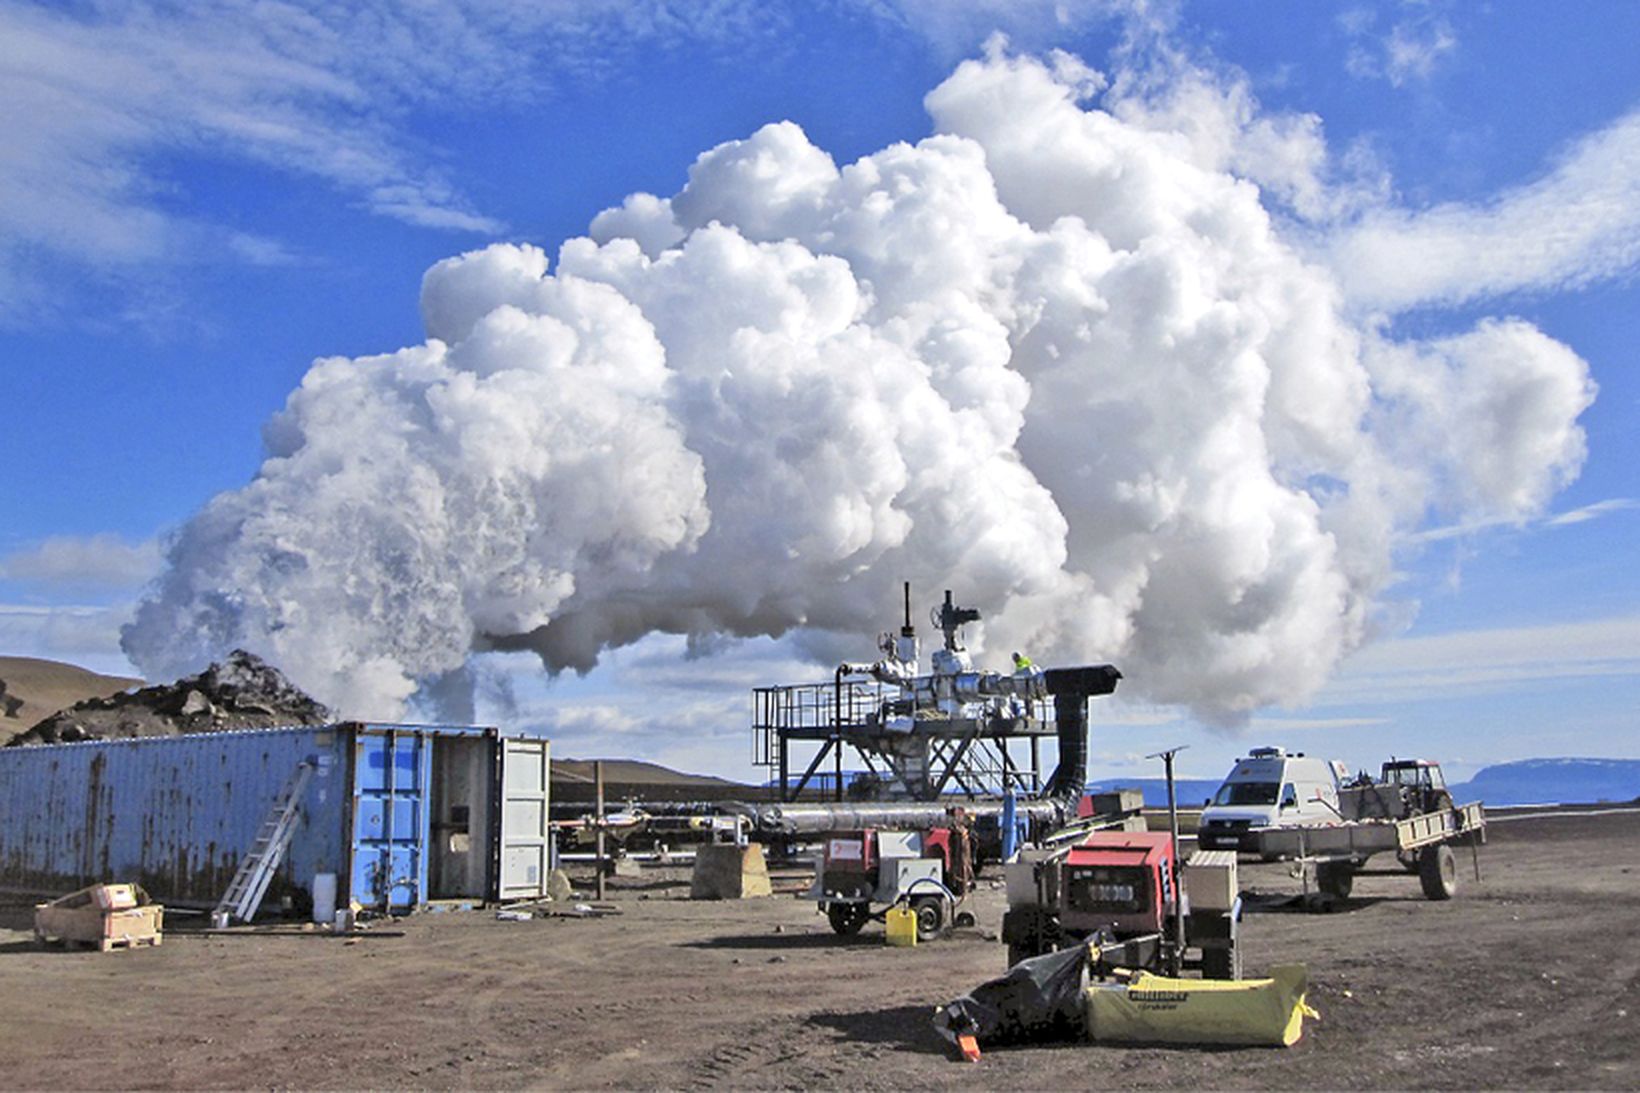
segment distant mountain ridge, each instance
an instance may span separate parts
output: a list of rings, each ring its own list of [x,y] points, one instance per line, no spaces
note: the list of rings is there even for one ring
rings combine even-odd
[[[1495,805],[1554,803],[1633,802],[1640,798],[1640,759],[1545,758],[1523,760],[1481,768],[1471,780],[1453,787],[1454,797],[1465,800],[1479,799]]]
[[[1513,761],[1484,767],[1468,781],[1451,784],[1452,795],[1459,801],[1480,800],[1495,806],[1555,803],[1580,804],[1640,801],[1640,759],[1544,758]],[[1164,778],[1107,778],[1088,783],[1089,792],[1129,787],[1142,789],[1146,807],[1165,807],[1168,798]],[[1176,794],[1180,807],[1195,808],[1217,791],[1219,780],[1177,779]]]
[[[1107,778],[1087,783],[1087,793],[1106,792],[1121,788],[1137,788],[1142,791],[1145,807],[1165,808],[1168,802],[1165,778]],[[1181,778],[1176,780],[1175,787],[1178,807],[1186,809],[1198,809],[1220,788],[1220,780]]]

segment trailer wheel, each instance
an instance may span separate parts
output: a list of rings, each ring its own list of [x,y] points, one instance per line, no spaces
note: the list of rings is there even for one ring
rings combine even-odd
[[[1421,886],[1426,897],[1432,900],[1444,900],[1452,898],[1456,891],[1457,881],[1455,857],[1449,845],[1443,843],[1428,847],[1421,852],[1419,860],[1419,871]]]
[[[1320,890],[1339,899],[1348,898],[1353,886],[1354,864],[1349,861],[1329,861],[1320,863],[1317,868],[1317,883]]]
[[[869,917],[869,906],[863,903],[832,902],[827,904],[826,909],[828,920],[835,933],[845,936],[857,935]]]
[[[945,926],[945,910],[943,897],[929,895],[913,898],[910,905],[916,916],[918,941],[930,941],[940,936]]]

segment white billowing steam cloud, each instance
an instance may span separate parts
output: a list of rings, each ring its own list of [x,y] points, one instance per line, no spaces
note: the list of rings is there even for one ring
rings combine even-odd
[[[839,167],[789,122],[704,153],[675,197],[633,196],[562,247],[555,271],[537,247],[500,245],[437,264],[422,285],[427,343],[382,357],[320,360],[267,429],[268,460],[250,486],[215,498],[174,540],[168,570],[123,637],[130,656],[151,677],[177,673],[238,644],[269,656],[320,698],[352,714],[393,717],[408,697],[485,649],[533,649],[551,669],[592,667],[601,651],[653,633],[846,635],[850,648],[894,619],[903,578],[932,599],[945,587],[985,611],[984,645],[1028,649],[1040,663],[1117,662],[1139,694],[1224,721],[1268,703],[1302,700],[1367,635],[1371,606],[1390,578],[1395,539],[1430,516],[1519,520],[1537,513],[1584,458],[1577,417],[1594,396],[1583,361],[1524,322],[1490,321],[1444,342],[1396,342],[1352,319],[1333,277],[1286,244],[1252,183],[1223,167],[1223,150],[1160,124],[1167,110],[1110,112],[1081,105],[1090,74],[1062,55],[1045,62],[992,52],[962,66],[927,98],[937,135]]]

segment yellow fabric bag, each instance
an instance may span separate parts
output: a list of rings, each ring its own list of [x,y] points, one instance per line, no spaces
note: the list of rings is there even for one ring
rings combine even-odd
[[[1274,967],[1270,978],[1238,981],[1172,979],[1141,972],[1128,982],[1096,983],[1087,989],[1087,1030],[1090,1039],[1097,1042],[1119,1042],[1290,1046],[1302,1037],[1304,1017],[1320,1017],[1306,1004],[1307,970],[1303,964]]]

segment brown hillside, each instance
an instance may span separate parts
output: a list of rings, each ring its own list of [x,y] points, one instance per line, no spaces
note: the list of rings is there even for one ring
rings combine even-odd
[[[759,799],[763,793],[761,789],[717,777],[684,773],[642,760],[603,759],[606,801],[615,802],[625,799],[652,801]],[[552,782],[554,799],[560,802],[592,802],[595,798],[593,761],[554,757],[552,763]]]
[[[700,785],[745,787],[725,779],[713,776],[691,774],[670,769],[647,761],[624,759],[603,759],[605,780],[633,784]],[[568,782],[584,782],[591,785],[594,779],[593,760],[581,760],[555,757],[552,765],[554,778]]]
[[[329,710],[289,682],[276,668],[244,650],[236,650],[199,674],[169,684],[147,687],[102,698],[90,698],[54,713],[13,737],[7,746],[29,745],[288,726],[323,724],[332,718]]]
[[[140,679],[104,675],[67,663],[26,657],[0,656],[0,745],[52,714],[90,698],[105,698],[142,684]]]

